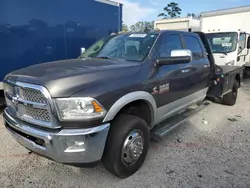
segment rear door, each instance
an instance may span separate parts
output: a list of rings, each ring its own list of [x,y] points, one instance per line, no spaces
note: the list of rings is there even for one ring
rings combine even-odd
[[[208,89],[210,77],[209,78],[210,72],[210,63],[207,57],[207,54],[201,40],[198,35],[191,34],[187,33],[183,33],[182,36],[184,44],[184,48],[187,49],[191,50],[193,58],[186,68],[186,72],[189,76],[186,82],[188,82],[189,88],[187,92],[186,93],[187,95],[191,95],[190,99],[194,99],[196,97],[200,97],[205,96]]]

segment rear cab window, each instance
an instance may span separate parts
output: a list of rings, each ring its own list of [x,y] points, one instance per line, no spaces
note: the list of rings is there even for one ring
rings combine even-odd
[[[200,42],[197,37],[192,35],[188,35],[184,34],[183,36],[186,46],[187,49],[191,50],[194,59],[200,59],[204,57],[204,54],[203,49]]]

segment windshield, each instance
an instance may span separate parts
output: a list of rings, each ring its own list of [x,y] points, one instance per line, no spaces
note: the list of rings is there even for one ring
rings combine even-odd
[[[235,51],[237,46],[237,42],[238,34],[234,32],[222,32],[220,33],[214,33],[206,34],[207,37],[209,41],[213,53],[222,53],[226,54]]]
[[[94,58],[117,59],[119,59],[129,61],[141,61],[145,59],[150,51],[150,50],[154,43],[157,38],[158,34],[143,34],[135,33],[133,34],[127,34],[112,36],[105,38],[102,39],[97,42],[84,52],[80,57],[83,58],[89,58],[87,57]]]
[[[101,39],[89,47],[86,51],[81,54],[79,58],[86,58],[91,57],[89,58],[93,57],[96,57],[98,53],[103,47],[105,43],[114,37],[115,36],[107,36],[109,37],[105,37]]]

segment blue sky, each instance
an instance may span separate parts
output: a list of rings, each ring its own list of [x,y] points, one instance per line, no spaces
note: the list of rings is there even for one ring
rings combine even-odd
[[[115,0],[124,4],[124,10],[123,19],[124,23],[130,25],[138,21],[151,21],[160,18],[157,18],[157,16],[169,2],[173,2],[170,0],[171,1],[161,0]],[[189,13],[193,13],[198,14],[201,12],[222,9],[234,7],[250,5],[250,0],[172,0],[175,2],[179,4],[179,6],[182,10],[182,16],[186,16],[188,12]]]

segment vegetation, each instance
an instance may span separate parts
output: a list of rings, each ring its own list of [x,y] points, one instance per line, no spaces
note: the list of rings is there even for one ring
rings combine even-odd
[[[128,32],[129,31],[129,27],[125,24],[122,24],[122,31],[124,32]]]
[[[190,17],[196,18],[200,18],[200,15],[197,15],[193,13],[188,13],[187,16]]]
[[[164,8],[164,12],[159,14],[158,17],[162,17],[163,19],[168,18],[175,18],[180,17],[181,11],[182,11],[180,7],[179,9],[178,3],[172,2],[170,3]]]
[[[152,22],[144,21],[140,21],[135,24],[131,26],[130,25],[130,30],[134,32],[147,32],[154,29],[154,23]]]
[[[142,21],[140,21],[134,24],[129,27],[128,25],[124,24],[122,26],[122,31],[125,32],[131,31],[134,32],[146,32],[150,31],[154,29],[154,22]],[[158,15],[158,17],[162,17],[163,19],[168,18],[176,18],[180,17],[182,9],[178,6],[178,3],[172,2],[168,4],[167,5],[163,10],[165,11]],[[199,18],[199,16],[198,16],[193,13],[188,13],[187,16],[191,16],[195,18]]]

